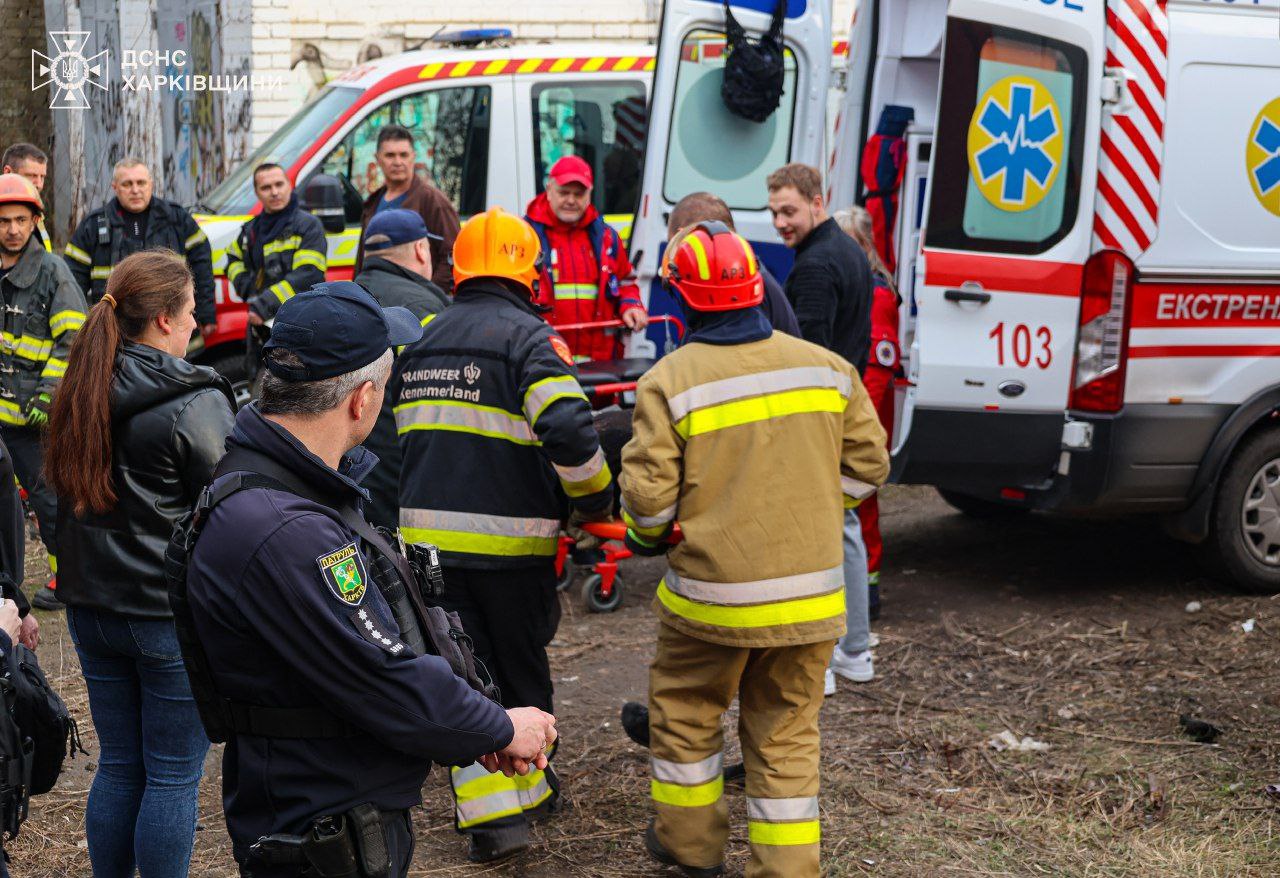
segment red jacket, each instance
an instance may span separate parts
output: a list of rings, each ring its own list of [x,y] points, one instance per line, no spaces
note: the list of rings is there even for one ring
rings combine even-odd
[[[571,227],[561,223],[554,215],[545,194],[539,194],[528,206],[526,216],[543,241],[545,265],[538,293],[538,302],[553,309],[546,316],[552,326],[619,319],[627,310],[644,308],[625,247],[616,231],[605,223],[594,206],[589,205],[582,218]],[[577,360],[602,360],[620,356],[620,331],[616,329],[560,330]]]
[[[891,370],[895,375],[901,371],[899,336],[899,314],[900,298],[880,274],[873,274],[874,291],[871,313],[871,355],[868,362],[868,366],[878,366]]]

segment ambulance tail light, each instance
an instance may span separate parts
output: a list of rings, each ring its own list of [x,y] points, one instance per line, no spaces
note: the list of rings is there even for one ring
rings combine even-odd
[[[1123,404],[1128,338],[1127,327],[1130,310],[1134,268],[1132,261],[1119,251],[1103,250],[1090,257],[1084,268],[1073,386],[1068,407],[1073,409],[1098,412],[1118,412]]]

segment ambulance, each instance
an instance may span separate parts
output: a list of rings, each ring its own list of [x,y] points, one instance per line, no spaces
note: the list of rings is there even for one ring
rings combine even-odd
[[[666,0],[661,23],[640,203],[631,243],[633,260],[648,279],[655,275],[670,207],[689,191],[708,189],[727,199],[737,224],[781,277],[790,259],[771,229],[764,178],[787,160],[826,167],[834,208],[868,196],[859,176],[867,142],[887,119],[911,120],[893,131],[899,163],[892,193],[869,193],[891,205],[886,232],[899,288],[904,367],[893,446],[896,480],[936,486],[958,509],[990,517],[1029,509],[1158,515],[1172,535],[1196,544],[1218,573],[1250,591],[1280,592],[1280,2],[1273,0],[889,0],[860,3],[852,25],[843,101],[830,153],[822,142],[829,69],[820,59],[830,41],[830,6],[813,0],[786,0],[786,87],[779,110],[761,126],[732,117],[719,101],[720,66],[689,49],[724,32],[723,6],[708,0]],[[732,0],[735,15],[749,30],[765,30],[773,0]]]

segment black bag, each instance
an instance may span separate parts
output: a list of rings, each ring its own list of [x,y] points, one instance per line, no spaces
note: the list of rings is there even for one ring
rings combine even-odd
[[[52,789],[61,773],[64,759],[77,751],[86,752],[81,745],[77,726],[59,695],[52,689],[33,652],[20,644],[15,644],[9,663],[9,677],[15,693],[14,715],[23,736],[31,739],[34,749],[29,792],[34,795],[45,793]]]
[[[28,814],[29,804],[30,772],[32,763],[33,747],[31,739],[22,734],[14,715],[15,691],[8,674],[0,675],[0,839],[6,840],[15,837]]]
[[[761,123],[767,120],[779,106],[784,87],[785,59],[781,35],[787,0],[778,0],[769,30],[757,40],[750,39],[731,11],[729,0],[724,1],[726,23],[727,53],[721,89],[722,100],[729,111],[752,122]]]

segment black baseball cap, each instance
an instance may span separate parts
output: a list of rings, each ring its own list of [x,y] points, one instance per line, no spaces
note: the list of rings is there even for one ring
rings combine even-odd
[[[277,311],[264,353],[278,348],[293,353],[303,364],[301,368],[289,368],[266,358],[265,363],[273,374],[287,381],[317,381],[352,372],[375,361],[390,348],[413,343],[422,337],[422,326],[412,312],[402,307],[383,308],[365,288],[351,281],[323,282],[287,300]]]

